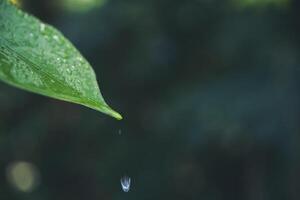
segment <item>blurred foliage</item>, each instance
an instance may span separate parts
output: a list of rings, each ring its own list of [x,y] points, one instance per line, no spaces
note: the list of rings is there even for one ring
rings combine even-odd
[[[58,28],[66,35],[92,64],[102,84],[102,90],[109,102],[126,114],[124,121],[118,122],[81,107],[17,91],[0,83],[0,173],[13,161],[23,160],[32,163],[38,168],[41,178],[39,186],[31,193],[24,194],[12,189],[5,178],[0,179],[0,191],[3,199],[16,200],[67,200],[151,199],[232,200],[300,200],[300,158],[300,30],[299,26],[300,12],[300,0],[291,0],[287,9],[272,5],[259,9],[236,9],[231,0],[191,0],[187,1],[173,0],[109,0],[104,5],[82,14],[65,12],[47,1],[27,0],[26,7],[32,13]],[[132,180],[131,191],[125,194],[121,188],[120,179],[126,173]]]
[[[9,0],[10,2],[17,6],[21,6],[22,1],[20,0]]]
[[[60,4],[60,6],[68,11],[75,12],[86,12],[92,9],[94,9],[103,5],[106,3],[106,0],[57,0],[56,4]]]
[[[232,0],[237,6],[242,7],[260,7],[273,6],[284,7],[290,4],[290,0]]]

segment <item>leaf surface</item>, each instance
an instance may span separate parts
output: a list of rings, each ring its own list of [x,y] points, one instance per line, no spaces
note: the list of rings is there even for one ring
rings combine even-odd
[[[68,40],[58,31],[50,25],[45,24],[36,18],[25,13],[9,3],[5,0],[0,0],[0,80],[17,87],[29,91],[57,99],[79,104],[83,105],[102,112],[118,119],[122,119],[121,115],[113,110],[107,105],[102,96],[98,85],[94,71],[88,62]]]

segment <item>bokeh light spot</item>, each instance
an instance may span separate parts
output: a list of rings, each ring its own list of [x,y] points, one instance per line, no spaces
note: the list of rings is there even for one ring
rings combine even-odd
[[[9,183],[16,189],[23,192],[30,192],[34,190],[38,184],[39,182],[39,174],[38,170],[33,164],[26,162],[22,161],[18,161],[13,163],[8,166],[7,171],[7,178]]]

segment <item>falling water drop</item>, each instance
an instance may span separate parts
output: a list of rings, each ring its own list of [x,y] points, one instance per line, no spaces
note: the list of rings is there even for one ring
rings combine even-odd
[[[122,185],[122,190],[125,192],[129,192],[130,188],[131,180],[131,178],[125,175],[126,176],[124,176],[120,179],[121,187]]]

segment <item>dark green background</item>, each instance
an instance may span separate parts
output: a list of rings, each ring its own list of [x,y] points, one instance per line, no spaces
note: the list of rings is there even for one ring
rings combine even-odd
[[[197,0],[108,0],[103,6],[79,13],[66,10],[53,1],[27,0],[23,4],[26,11],[53,25],[65,34],[90,62],[96,72],[103,95],[109,104],[123,114],[124,120],[120,122],[95,111],[80,106],[51,99],[22,91],[0,83],[0,199],[7,200],[132,200],[183,199],[221,200],[300,200],[300,120],[300,42],[300,1],[289,1],[286,6],[271,4],[255,4],[243,7],[237,1]],[[6,179],[6,167],[14,161],[26,161],[36,165],[41,177],[40,185],[31,193],[23,193],[14,189]],[[125,173],[132,178],[132,186],[129,193],[122,192],[119,180]],[[119,128],[123,134],[118,134]]]

